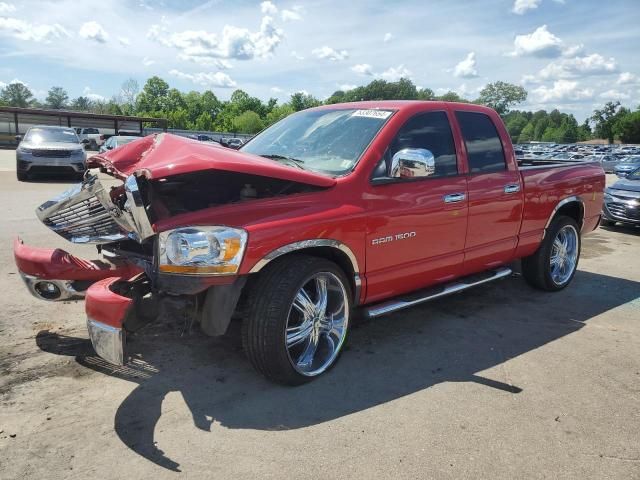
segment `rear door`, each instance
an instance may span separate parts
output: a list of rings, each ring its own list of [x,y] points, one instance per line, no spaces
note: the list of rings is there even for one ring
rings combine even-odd
[[[381,172],[379,177],[374,179],[364,195],[368,217],[368,226],[366,246],[367,303],[413,290],[458,276],[462,266],[464,245],[467,223],[466,177],[461,171],[450,125],[449,114],[445,111],[430,111],[417,114],[406,121],[390,144],[376,171]],[[408,178],[385,178],[389,163],[394,153],[407,148],[418,148],[430,150],[435,158],[435,172],[428,177]]]
[[[523,208],[523,193],[521,178],[510,149],[508,159],[495,122],[489,115],[481,112],[455,109],[455,116],[464,144],[468,170],[468,180],[469,218],[465,245],[464,274],[471,273],[493,267],[510,261],[514,255],[517,244]],[[502,127],[503,135],[507,132]]]

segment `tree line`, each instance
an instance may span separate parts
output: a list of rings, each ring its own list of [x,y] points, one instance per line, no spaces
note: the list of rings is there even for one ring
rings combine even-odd
[[[71,99],[64,88],[55,85],[49,90],[44,102],[39,102],[27,86],[18,82],[7,85],[0,91],[0,105],[23,107],[40,107],[119,115],[135,115],[167,119],[169,128],[208,131],[232,132],[253,134],[294,112],[319,105],[366,100],[440,100],[482,104],[493,108],[501,115],[514,142],[544,141],[560,143],[569,143],[603,137],[611,142],[618,138],[625,143],[640,143],[640,107],[634,111],[613,102],[608,103],[579,125],[574,116],[557,110],[530,112],[511,109],[526,100],[527,92],[523,87],[499,81],[487,84],[475,100],[468,100],[451,91],[438,96],[430,88],[419,88],[410,80],[405,78],[392,82],[379,79],[347,91],[338,90],[324,101],[304,92],[295,92],[283,104],[273,97],[265,102],[239,89],[234,91],[229,100],[220,100],[211,90],[182,92],[171,86],[160,77],[155,76],[148,79],[141,90],[136,80],[130,78],[121,85],[120,93],[109,99],[86,95]]]

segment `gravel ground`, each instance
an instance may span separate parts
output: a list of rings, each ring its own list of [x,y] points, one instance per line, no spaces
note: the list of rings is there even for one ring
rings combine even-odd
[[[244,358],[235,334],[218,340],[161,325],[134,339],[129,347],[140,359],[125,368],[114,368],[96,358],[87,339],[82,302],[46,303],[31,297],[22,284],[12,259],[11,240],[17,233],[30,245],[63,247],[79,255],[94,256],[94,248],[69,245],[36,221],[33,208],[66,188],[64,181],[16,183],[12,151],[0,151],[0,242],[0,293],[3,307],[0,314],[0,473],[1,479],[174,478],[181,472],[187,478],[468,478],[639,479],[640,470],[640,229],[602,228],[585,238],[580,268],[571,287],[557,294],[542,293],[529,288],[517,273],[508,279],[361,325],[352,331],[349,344],[337,367],[320,380],[296,389],[274,386],[255,373]]]

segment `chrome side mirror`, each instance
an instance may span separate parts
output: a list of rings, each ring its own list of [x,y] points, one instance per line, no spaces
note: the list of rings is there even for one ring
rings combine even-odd
[[[407,178],[428,177],[435,174],[435,158],[433,154],[430,150],[418,148],[405,148],[394,154],[392,158],[390,173],[390,177],[395,178]]]

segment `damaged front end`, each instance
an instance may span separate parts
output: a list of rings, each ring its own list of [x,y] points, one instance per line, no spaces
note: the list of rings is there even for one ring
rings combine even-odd
[[[126,362],[125,347],[126,335],[159,318],[199,322],[204,332],[210,335],[224,334],[234,313],[247,277],[238,273],[248,240],[245,229],[216,224],[216,207],[231,205],[241,215],[250,210],[242,208],[243,203],[328,188],[335,183],[334,179],[280,165],[273,161],[235,151],[212,147],[170,135],[149,136],[92,159],[89,166],[101,170],[96,175],[88,171],[83,182],[37,208],[37,216],[49,228],[72,243],[96,245],[103,259],[86,261],[60,249],[44,249],[28,247],[18,238],[14,244],[14,254],[17,267],[31,293],[38,298],[51,301],[85,298],[88,331],[96,352],[104,359],[117,365]],[[193,212],[206,212],[206,224],[190,225],[185,219]],[[155,225],[169,220],[172,229],[157,232]]]

